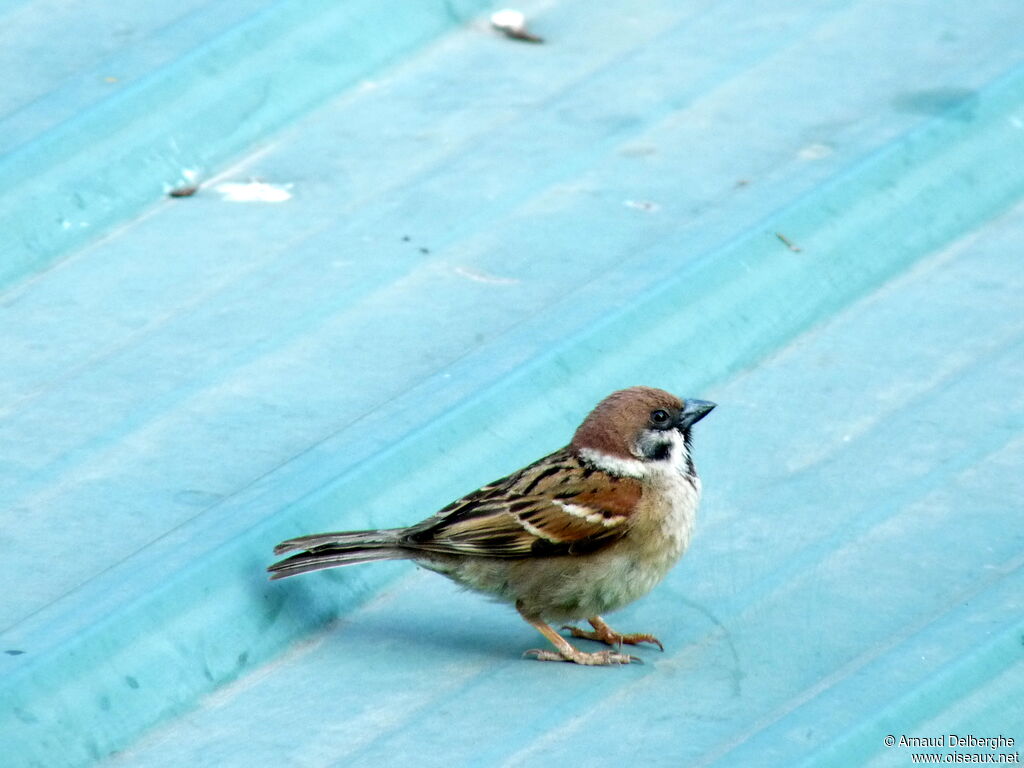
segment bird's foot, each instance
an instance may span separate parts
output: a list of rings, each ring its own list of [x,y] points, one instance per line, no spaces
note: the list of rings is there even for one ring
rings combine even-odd
[[[573,637],[587,639],[603,643],[620,649],[623,644],[634,645],[642,643],[650,643],[657,646],[660,650],[664,651],[664,646],[656,637],[650,634],[640,633],[623,634],[615,631],[599,617],[595,617],[587,621],[594,627],[594,631],[586,631],[570,625],[563,625],[562,629],[569,631]]]
[[[555,646],[556,650],[531,649],[524,653],[524,657],[532,657],[541,661],[554,661],[569,662],[589,666],[608,666],[635,663],[644,663],[639,658],[616,651],[582,652],[577,649],[551,627],[540,619],[524,611],[520,602],[515,605],[525,620],[533,626]],[[594,621],[604,622],[598,616],[591,620],[597,630],[598,626]]]
[[[532,657],[540,661],[570,662],[590,666],[608,666],[635,663],[643,664],[642,660],[635,656],[611,651],[583,652],[570,646],[566,649],[556,651],[536,649],[529,650],[524,653],[524,657]]]

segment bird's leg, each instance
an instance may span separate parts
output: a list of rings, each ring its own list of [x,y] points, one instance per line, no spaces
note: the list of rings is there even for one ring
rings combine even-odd
[[[612,651],[584,652],[577,649],[551,627],[539,619],[526,614],[518,603],[517,609],[526,621],[534,627],[554,645],[557,651],[531,649],[525,652],[523,656],[531,656],[541,661],[562,661],[585,665],[610,665],[627,664],[633,662],[642,663],[641,659],[630,655]]]
[[[575,637],[593,640],[619,648],[624,644],[634,645],[645,642],[656,645],[664,652],[663,644],[653,635],[640,633],[624,634],[614,631],[599,615],[588,619],[595,631],[585,631],[573,626],[565,625],[562,629],[567,629]]]

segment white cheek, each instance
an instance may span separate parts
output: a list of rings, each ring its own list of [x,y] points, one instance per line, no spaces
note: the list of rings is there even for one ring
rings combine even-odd
[[[642,455],[645,448],[669,445],[669,456],[666,460],[646,462],[651,475],[664,474],[687,474],[689,470],[689,453],[682,434],[675,429],[667,431],[659,431],[649,430],[644,432],[639,439],[636,451],[638,455]]]
[[[623,458],[609,455],[587,448],[580,449],[580,456],[588,463],[615,476],[639,479],[651,479],[659,476],[676,477],[689,474],[689,454],[682,434],[674,429],[666,432],[651,430],[646,430],[639,438],[633,452],[637,458]],[[644,459],[644,448],[667,444],[671,447],[668,459],[657,461]]]
[[[584,448],[579,451],[581,457],[587,462],[597,468],[619,477],[629,477],[639,479],[645,478],[649,474],[647,464],[637,459],[627,459],[608,455],[589,448]]]
[[[677,430],[671,431],[673,445],[670,462],[676,472],[683,473],[689,473],[690,459],[690,454],[685,442],[683,435]]]

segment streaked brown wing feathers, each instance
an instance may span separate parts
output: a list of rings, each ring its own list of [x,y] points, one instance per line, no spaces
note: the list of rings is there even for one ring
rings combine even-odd
[[[448,506],[433,517],[408,532],[407,543],[414,548],[433,551],[505,557],[570,554],[594,551],[621,537],[628,527],[629,519],[642,494],[640,483],[628,478],[616,478],[582,465],[566,450],[550,456],[505,479],[489,485]]]

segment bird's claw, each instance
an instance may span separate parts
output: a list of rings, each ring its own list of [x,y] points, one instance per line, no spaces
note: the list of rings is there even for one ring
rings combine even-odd
[[[571,625],[563,625],[562,629],[570,632],[573,637],[592,640],[611,646],[619,648],[624,644],[636,645],[640,643],[650,643],[657,646],[663,652],[665,648],[658,638],[650,634],[640,633],[623,634],[610,630],[606,632],[598,631],[587,631]]]

